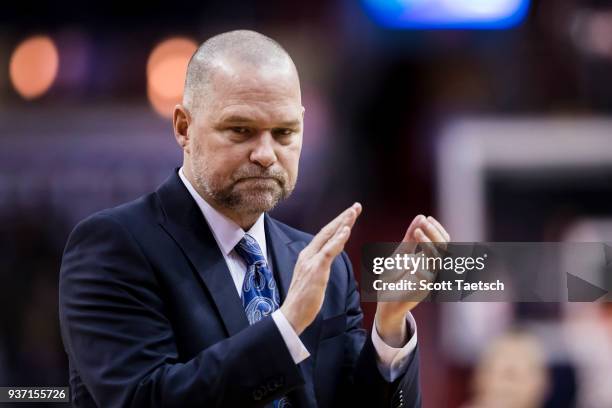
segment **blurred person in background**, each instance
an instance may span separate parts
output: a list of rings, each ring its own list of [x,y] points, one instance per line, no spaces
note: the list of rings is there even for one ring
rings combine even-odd
[[[579,310],[570,313],[566,326],[570,354],[576,366],[577,376],[579,384],[577,399],[579,407],[590,408],[608,407],[612,405],[612,388],[611,384],[612,372],[612,303],[581,304]]]
[[[463,408],[538,408],[544,406],[549,386],[549,379],[543,351],[537,339],[528,333],[520,332],[511,332],[495,340],[484,352],[475,370],[473,381],[473,399]]]

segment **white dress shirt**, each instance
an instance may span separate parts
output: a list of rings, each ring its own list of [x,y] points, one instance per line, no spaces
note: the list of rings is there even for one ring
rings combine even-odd
[[[246,274],[246,263],[234,248],[245,235],[245,231],[233,221],[215,209],[202,198],[185,176],[182,166],[179,170],[179,176],[182,181],[202,212],[224,257],[239,296],[241,295],[243,282]],[[417,337],[416,323],[412,315],[408,312],[407,321],[411,335],[410,339],[404,347],[400,348],[389,347],[380,337],[375,324],[372,333],[372,341],[378,356],[377,360],[380,373],[387,381],[392,382],[405,372],[410,355],[416,347]],[[295,331],[281,311],[277,309],[271,316],[279,330],[295,363],[298,364],[310,356],[310,354]],[[267,262],[268,257],[265,233],[264,214],[262,213],[253,226],[246,232],[257,241]],[[268,265],[272,271],[272,264],[268,262]]]

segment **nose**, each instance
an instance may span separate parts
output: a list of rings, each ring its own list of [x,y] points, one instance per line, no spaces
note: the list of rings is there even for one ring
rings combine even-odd
[[[255,145],[250,155],[250,160],[260,165],[265,168],[272,166],[277,160],[276,154],[274,150],[274,145],[275,141],[273,137],[269,131],[263,131],[255,140]]]

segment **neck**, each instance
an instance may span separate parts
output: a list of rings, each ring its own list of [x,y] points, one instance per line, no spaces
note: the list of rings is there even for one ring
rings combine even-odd
[[[233,210],[219,205],[213,200],[205,195],[203,195],[198,191],[205,200],[214,208],[225,216],[233,221],[238,225],[245,231],[248,231],[255,223],[261,215],[261,213],[250,213],[246,214],[237,212]]]
[[[183,166],[183,171],[186,177],[197,192],[209,205],[241,227],[244,231],[248,231],[255,223],[261,215],[261,212],[256,212],[244,213],[238,212],[230,208],[223,206],[218,203],[204,191],[195,183],[189,166]]]

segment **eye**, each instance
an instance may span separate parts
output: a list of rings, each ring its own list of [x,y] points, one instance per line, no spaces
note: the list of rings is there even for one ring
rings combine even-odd
[[[275,130],[273,132],[275,136],[289,136],[294,133],[294,131],[293,129],[285,128],[281,128],[277,129],[273,129]]]
[[[246,135],[249,133],[249,129],[245,127],[233,127],[229,129],[233,132],[233,133],[242,135]]]

